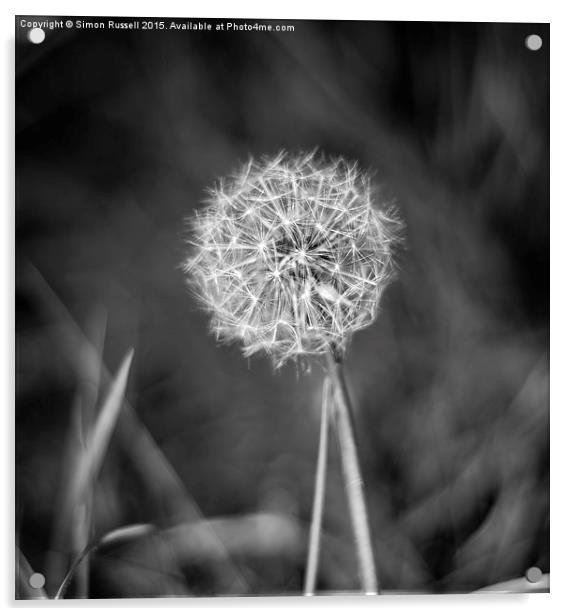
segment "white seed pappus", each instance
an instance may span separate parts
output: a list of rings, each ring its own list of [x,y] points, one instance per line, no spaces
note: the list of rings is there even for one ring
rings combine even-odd
[[[240,342],[247,357],[262,350],[267,353],[277,368],[289,359],[331,352],[342,353],[352,333],[370,325],[377,316],[381,294],[392,278],[395,269],[393,255],[400,224],[393,202],[375,202],[369,175],[343,159],[327,159],[316,156],[315,152],[293,155],[281,152],[276,157],[251,160],[234,175],[221,181],[210,191],[207,205],[192,220],[191,254],[183,265],[191,287],[211,317],[211,329],[219,340],[226,342]]]

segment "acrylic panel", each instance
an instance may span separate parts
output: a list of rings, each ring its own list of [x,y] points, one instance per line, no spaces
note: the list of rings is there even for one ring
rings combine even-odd
[[[549,591],[549,24],[460,23],[49,16],[16,17],[16,300],[16,599],[41,599]]]

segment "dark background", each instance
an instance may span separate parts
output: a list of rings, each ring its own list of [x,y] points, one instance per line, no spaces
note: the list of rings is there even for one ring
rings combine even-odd
[[[34,45],[16,28],[16,519],[18,544],[34,569],[45,573],[49,592],[56,589],[70,558],[73,529],[56,530],[62,515],[62,494],[73,468],[74,404],[82,394],[81,349],[69,341],[70,316],[103,350],[103,360],[113,374],[130,346],[136,349],[127,393],[139,427],[121,419],[92,492],[91,538],[128,523],[154,523],[157,533],[95,555],[91,561],[91,597],[236,593],[228,568],[237,567],[251,594],[299,593],[302,587],[318,435],[322,373],[316,365],[308,375],[291,365],[275,374],[266,358],[242,359],[239,348],[218,346],[187,290],[179,266],[185,255],[186,218],[201,206],[205,188],[252,155],[313,148],[358,160],[399,201],[407,231],[398,277],[384,297],[381,316],[373,326],[355,336],[346,359],[381,586],[386,591],[464,592],[522,575],[532,565],[549,572],[548,519],[549,148],[549,25],[292,21],[295,33],[49,30],[43,44]],[[331,450],[319,590],[358,589],[357,570],[335,446]],[[157,464],[158,451],[182,483],[164,490]],[[200,538],[206,518],[224,545],[226,557]],[[526,35],[541,34],[544,47],[534,52],[525,48]],[[144,425],[153,439],[133,453]],[[68,595],[85,592],[77,581]]]

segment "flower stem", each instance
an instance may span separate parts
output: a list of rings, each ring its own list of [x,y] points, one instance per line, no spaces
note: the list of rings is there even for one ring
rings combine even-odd
[[[334,411],[336,428],[340,447],[343,476],[351,518],[352,527],[359,565],[359,571],[362,587],[366,594],[377,594],[378,587],[371,536],[363,488],[363,482],[358,459],[354,427],[352,422],[351,405],[340,359],[329,353],[327,357],[329,371],[334,387]]]
[[[317,464],[315,478],[314,497],[309,542],[304,589],[304,594],[308,596],[315,593],[320,548],[321,530],[323,514],[327,464],[328,440],[328,428],[332,395],[332,385],[330,379],[327,375],[324,380],[322,398],[322,406]]]

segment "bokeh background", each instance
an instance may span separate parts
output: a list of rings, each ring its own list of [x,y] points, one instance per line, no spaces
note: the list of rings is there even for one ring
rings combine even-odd
[[[96,551],[80,568],[66,595],[103,597],[298,593],[302,590],[318,437],[322,374],[318,364],[308,373],[292,365],[275,374],[266,358],[243,359],[238,348],[218,346],[185,287],[180,264],[185,256],[186,218],[203,205],[204,189],[252,155],[318,147],[323,153],[354,158],[399,202],[407,229],[398,278],[385,295],[379,320],[354,338],[346,360],[382,591],[392,592],[465,592],[520,576],[532,565],[549,572],[548,349],[549,317],[549,26],[534,24],[393,23],[290,21],[296,32],[233,32],[54,30],[41,45],[31,45],[22,29],[16,29],[16,541],[30,568],[45,574],[47,592],[53,595],[75,554],[89,541],[126,525],[152,524]],[[357,568],[335,445],[330,454],[319,591],[358,590]],[[80,502],[70,501],[70,488],[110,382],[130,348],[135,349],[126,395],[101,465]],[[543,38],[541,50],[528,50],[524,38],[534,32]]]

